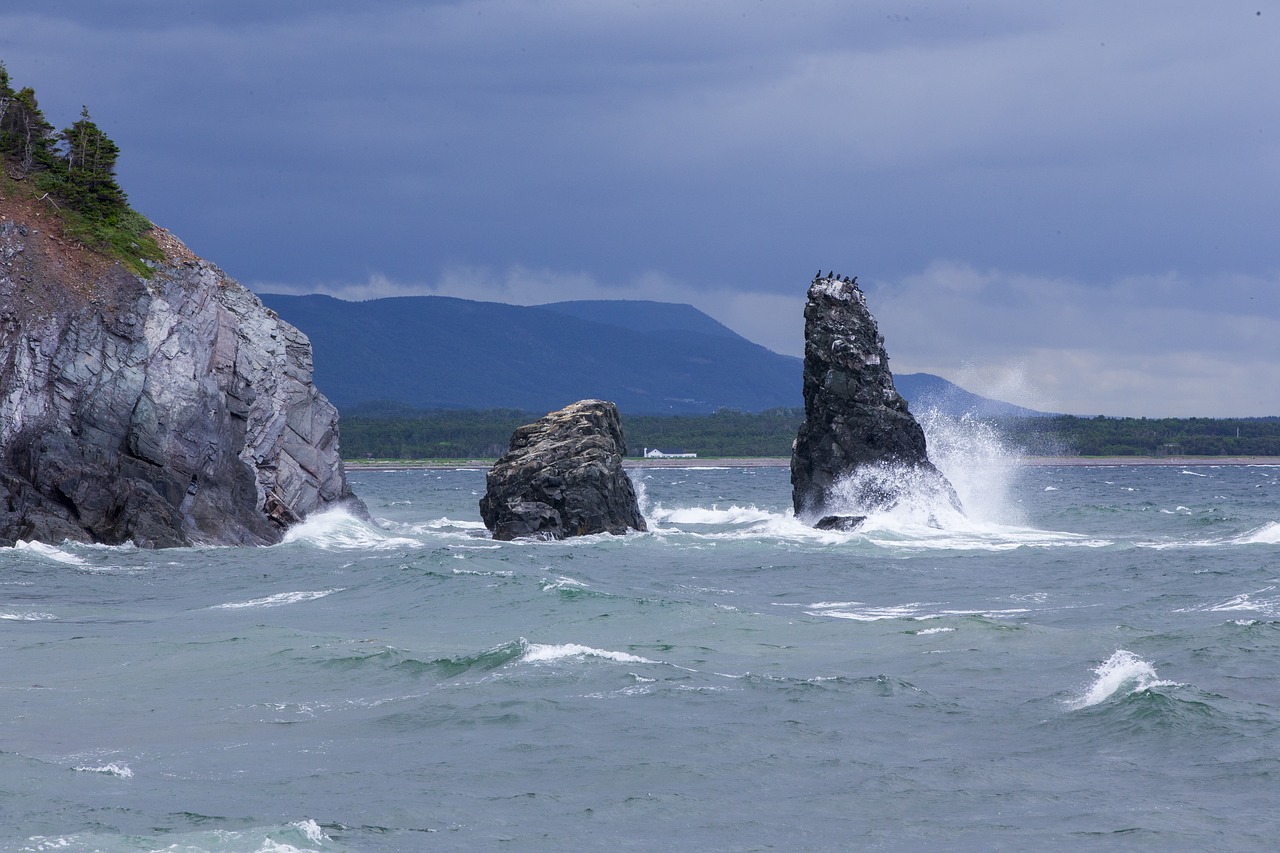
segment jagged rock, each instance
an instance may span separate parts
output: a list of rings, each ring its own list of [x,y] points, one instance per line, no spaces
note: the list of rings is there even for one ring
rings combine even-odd
[[[338,451],[337,412],[312,384],[312,354],[306,337],[263,307],[258,298],[162,230],[154,232],[167,254],[149,279],[130,274],[122,265],[61,238],[59,224],[30,203],[0,199],[0,542],[69,540],[157,547],[197,544],[267,544],[280,541],[285,527],[314,511],[343,502],[362,512],[348,485]]]
[[[806,416],[794,444],[791,462],[794,509],[797,517],[833,525],[845,523],[834,520],[893,506],[909,491],[939,498],[959,510],[959,503],[950,484],[928,459],[924,433],[895,388],[882,338],[855,278],[847,281],[830,275],[816,278],[809,287],[805,315],[806,324],[803,388]]]
[[[585,399],[547,415],[535,423],[519,427],[512,435],[508,452],[496,461],[486,478],[486,493],[480,502],[481,518],[496,540],[527,538],[555,539],[606,532],[620,536],[629,529],[647,530],[632,484],[621,465],[626,449],[618,408],[611,402]]]

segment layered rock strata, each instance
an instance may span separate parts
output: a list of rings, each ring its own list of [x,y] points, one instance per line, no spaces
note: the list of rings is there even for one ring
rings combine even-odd
[[[307,337],[266,309],[253,294],[159,228],[154,232],[167,255],[148,279],[130,274],[120,265],[63,238],[58,223],[39,204],[0,203],[0,543],[33,540],[56,543],[64,540],[157,547],[197,544],[269,544],[280,540],[287,526],[318,510],[344,502],[363,512],[348,486],[338,454],[338,413],[312,384],[312,355]]]
[[[866,512],[892,507],[910,490],[934,493],[958,509],[959,505],[952,487],[928,459],[925,434],[894,387],[883,339],[856,280],[829,275],[816,277],[810,285],[805,310],[805,344],[803,390],[806,416],[793,446],[791,465],[794,511],[798,517],[825,529],[851,530]]]
[[[486,476],[486,492],[480,503],[481,517],[495,539],[535,538],[554,539],[606,532],[620,536],[629,529],[644,531],[647,525],[639,510],[635,490],[621,463],[627,451],[619,413],[614,403],[597,400],[584,400],[549,414],[534,423],[520,427],[513,433],[507,453],[499,459]]]

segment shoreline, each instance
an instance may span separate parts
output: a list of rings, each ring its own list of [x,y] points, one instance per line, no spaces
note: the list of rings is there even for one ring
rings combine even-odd
[[[1251,456],[1191,457],[1187,456],[1149,457],[1118,456],[1114,457],[1061,457],[1030,456],[1017,458],[1017,464],[1032,467],[1092,467],[1155,466],[1212,467],[1246,465],[1280,466],[1280,456]],[[789,457],[712,457],[689,459],[647,459],[635,457],[623,458],[624,469],[658,468],[787,468],[791,463]],[[343,460],[346,471],[353,473],[363,471],[432,470],[487,469],[494,465],[492,459],[441,460]]]

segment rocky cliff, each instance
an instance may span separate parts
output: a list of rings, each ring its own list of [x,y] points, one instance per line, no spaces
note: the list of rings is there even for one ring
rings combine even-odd
[[[804,313],[806,321],[803,390],[806,416],[794,444],[791,465],[794,509],[797,517],[828,527],[849,528],[856,516],[893,506],[910,492],[937,496],[959,509],[953,488],[928,460],[925,435],[894,386],[882,335],[855,280],[829,274],[812,280]],[[844,520],[823,517],[838,512]]]
[[[264,307],[253,294],[159,228],[154,233],[166,255],[148,278],[132,275],[118,263],[69,241],[47,204],[33,199],[0,198],[0,544],[26,539],[54,542],[69,540],[158,547],[197,544],[264,544],[278,542],[287,526],[314,511],[353,499],[338,453],[337,411],[313,386],[311,348],[305,336]]]
[[[497,461],[486,477],[486,493],[480,502],[481,517],[495,539],[506,540],[524,537],[554,539],[605,532],[621,535],[629,529],[647,530],[632,483],[621,466],[626,449],[618,408],[609,401],[583,400],[517,429],[511,438],[509,451]]]

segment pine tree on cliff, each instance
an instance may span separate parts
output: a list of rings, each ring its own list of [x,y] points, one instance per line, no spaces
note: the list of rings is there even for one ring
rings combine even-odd
[[[34,91],[30,86],[16,92],[11,87],[7,71],[0,66],[0,151],[11,158],[19,174],[25,175],[38,170],[58,169],[60,164],[53,127],[45,118],[37,103]]]
[[[91,119],[87,107],[82,107],[81,119],[61,132],[61,138],[66,147],[66,183],[59,195],[80,212],[107,216],[126,208],[126,199],[115,178],[115,167],[120,149]]]

